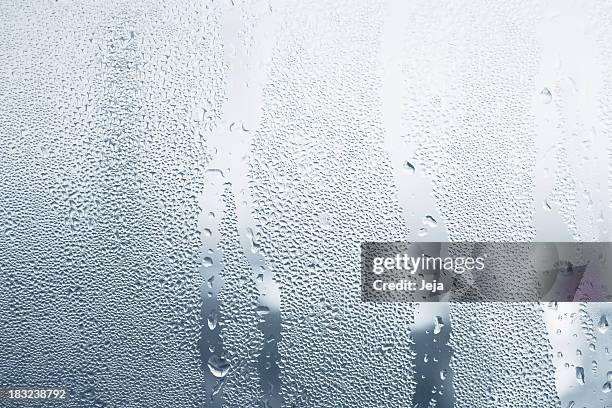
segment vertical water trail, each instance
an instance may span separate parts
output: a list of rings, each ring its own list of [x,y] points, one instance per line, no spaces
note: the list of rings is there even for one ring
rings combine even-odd
[[[203,210],[198,217],[198,228],[202,244],[199,253],[199,270],[205,284],[201,287],[202,308],[201,313],[201,333],[198,346],[200,353],[202,370],[205,379],[206,401],[205,406],[214,408],[223,406],[223,393],[219,391],[222,386],[223,372],[225,365],[223,357],[223,342],[221,334],[221,329],[218,323],[219,315],[219,303],[218,296],[224,285],[223,277],[221,273],[223,269],[223,251],[219,244],[220,238],[218,233],[211,233],[219,230],[219,219],[224,210],[222,199],[223,185],[217,173],[207,172],[205,180],[205,188],[198,198],[199,207]]]
[[[398,200],[401,206],[404,218],[409,229],[407,233],[409,241],[446,241],[448,236],[432,195],[433,188],[430,180],[420,169],[414,156],[415,147],[402,141],[402,135],[407,132],[403,116],[404,98],[415,95],[406,95],[406,86],[403,72],[403,65],[408,57],[403,46],[403,40],[407,33],[406,15],[411,12],[403,1],[389,0],[382,37],[380,61],[383,81],[382,90],[383,107],[382,111],[385,130],[385,146],[393,168],[397,189]],[[416,387],[413,402],[414,407],[450,407],[454,405],[453,377],[449,365],[453,349],[448,344],[451,329],[448,303],[424,303],[417,306],[415,313],[415,322],[410,328],[416,354],[414,363]]]
[[[225,196],[234,198],[238,240],[249,269],[247,278],[256,289],[258,296],[256,307],[257,327],[264,336],[259,350],[248,350],[249,355],[258,355],[257,370],[260,384],[261,404],[268,407],[277,407],[281,406],[279,367],[280,356],[277,347],[281,329],[280,296],[278,285],[274,278],[274,272],[268,265],[259,247],[259,230],[252,212],[254,207],[249,192],[250,174],[249,159],[253,135],[257,130],[261,114],[261,92],[267,77],[267,63],[270,57],[276,33],[276,23],[273,5],[267,1],[253,4],[233,2],[224,5],[223,26],[224,61],[226,68],[226,100],[223,107],[221,123],[208,142],[212,156],[207,173],[213,173],[219,176],[219,183],[224,183],[231,193]],[[219,305],[214,298],[221,283],[213,283],[213,298],[208,300],[207,313],[215,310]],[[222,193],[208,190],[205,195]],[[227,273],[242,273],[242,271],[227,271]],[[203,202],[202,208],[206,209],[208,204]],[[219,267],[215,266],[214,271],[219,271]],[[207,227],[201,225],[200,231]],[[220,395],[216,400],[223,400]]]
[[[455,402],[453,384],[453,374],[449,366],[453,350],[449,343],[451,331],[451,322],[447,304],[441,303],[422,303],[417,305],[419,310],[415,313],[415,322],[411,329],[412,337],[416,354],[415,361],[415,376],[417,383],[412,403],[413,407],[422,408],[430,407],[449,408],[453,407]]]
[[[609,47],[610,38],[605,29],[584,30],[585,26],[600,27],[608,10],[566,2],[553,2],[542,13],[537,35],[541,49],[539,71],[536,78],[537,92],[532,103],[538,135],[537,139],[538,159],[536,166],[536,211],[534,217],[538,241],[609,241],[610,215],[610,174],[602,170],[609,167],[610,141],[605,137],[610,115],[605,103],[601,104],[610,86],[605,74],[606,68],[610,68]],[[610,314],[610,309],[605,303],[555,303],[543,305],[543,315],[552,349],[552,359],[555,369],[556,390],[563,407],[592,405],[609,400],[608,375],[611,371],[607,328],[598,326],[600,321]],[[585,274],[596,273],[594,265],[589,265]],[[541,97],[545,89],[548,98]]]

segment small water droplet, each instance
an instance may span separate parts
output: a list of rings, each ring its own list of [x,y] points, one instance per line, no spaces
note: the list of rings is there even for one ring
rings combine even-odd
[[[540,100],[545,104],[549,104],[552,100],[552,95],[549,89],[545,87],[542,90],[540,93]]]
[[[393,348],[393,344],[391,343],[385,343],[381,344],[380,350],[382,354],[386,353]]]
[[[423,222],[428,226],[432,228],[436,227],[437,225],[437,221],[431,215],[427,215],[426,217],[425,215]]]
[[[329,215],[327,214],[319,214],[318,219],[319,217],[319,224],[323,230],[328,230],[332,227],[331,226],[329,219]]]
[[[409,173],[412,174],[416,173],[415,172],[415,168],[414,165],[409,162],[410,161],[405,161],[403,165],[404,170]]]
[[[223,178],[224,176],[223,170],[216,168],[211,168],[206,170],[206,173]]]

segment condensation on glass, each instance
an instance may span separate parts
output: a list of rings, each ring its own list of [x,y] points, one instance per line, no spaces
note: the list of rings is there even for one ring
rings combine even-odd
[[[612,308],[606,304],[369,304],[360,301],[359,246],[362,241],[610,241],[611,217],[612,47],[611,6],[602,2],[584,2],[278,1],[68,1],[0,1],[0,386],[66,386],[70,395],[64,406],[131,407],[375,407],[575,407],[612,405],[611,330]],[[517,261],[516,275],[527,274]]]

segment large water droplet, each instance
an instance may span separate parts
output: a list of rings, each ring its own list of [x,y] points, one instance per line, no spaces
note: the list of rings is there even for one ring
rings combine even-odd
[[[257,307],[256,311],[260,316],[266,315],[270,313],[270,309],[266,306],[261,305]]]
[[[212,355],[208,360],[208,366],[210,371],[215,377],[219,378],[223,378],[228,372],[230,368],[230,365],[228,361],[216,355]]]
[[[576,367],[576,371],[575,369],[576,375],[576,379],[579,384],[584,385],[585,383],[584,368],[582,367]]]
[[[441,316],[436,316],[435,319],[434,323],[434,327],[433,334],[439,334],[444,326],[443,320]]]
[[[217,318],[217,314],[215,310],[214,310],[210,312],[210,313],[207,320],[208,326],[210,330],[214,330],[216,328],[218,320]]]
[[[604,333],[608,330],[609,326],[609,323],[605,314],[601,316],[601,317],[598,324],[598,331],[602,333]]]

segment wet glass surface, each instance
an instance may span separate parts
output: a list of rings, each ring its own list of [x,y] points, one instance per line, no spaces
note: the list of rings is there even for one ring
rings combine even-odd
[[[68,387],[67,407],[599,407],[612,407],[611,308],[608,303],[432,304],[373,304],[360,301],[360,243],[367,241],[611,241],[612,65],[612,6],[604,2],[258,1],[0,1],[0,387]]]

